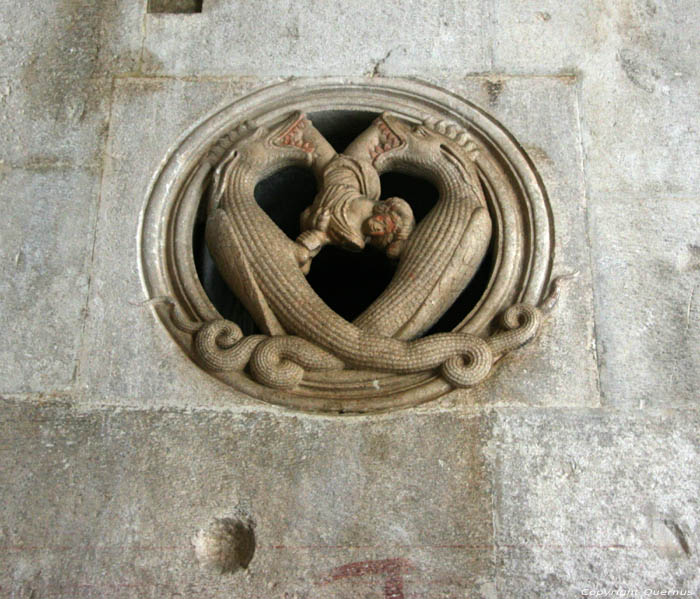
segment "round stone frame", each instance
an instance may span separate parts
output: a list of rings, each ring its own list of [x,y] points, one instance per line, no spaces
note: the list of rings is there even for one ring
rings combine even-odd
[[[191,321],[205,322],[221,318],[202,286],[196,270],[193,251],[193,232],[196,216],[214,166],[225,149],[235,141],[235,128],[246,120],[261,125],[272,124],[296,109],[310,113],[335,111],[390,112],[410,121],[418,122],[428,117],[449,121],[467,130],[480,150],[476,163],[487,195],[493,223],[492,253],[493,265],[487,288],[478,302],[454,330],[477,334],[487,334],[497,316],[514,303],[540,304],[550,280],[554,238],[551,211],[544,186],[531,160],[514,138],[498,121],[470,102],[433,85],[413,80],[348,79],[298,79],[264,88],[239,99],[193,128],[166,160],[154,182],[142,215],[139,239],[140,270],[148,299],[171,299]],[[308,374],[294,391],[280,391],[261,386],[244,372],[210,373],[237,390],[267,402],[305,410],[328,412],[368,412],[415,405],[439,397],[453,388],[438,376],[427,374],[403,375],[356,371]],[[153,311],[185,352],[193,358],[192,337],[173,323],[171,304],[153,301]],[[340,389],[344,399],[337,399]]]

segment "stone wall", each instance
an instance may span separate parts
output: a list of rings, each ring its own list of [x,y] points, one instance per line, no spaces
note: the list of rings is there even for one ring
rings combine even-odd
[[[62,597],[420,598],[573,597],[618,592],[700,594],[700,174],[700,45],[697,34],[700,6],[695,0],[495,0],[467,1],[204,0],[201,14],[147,14],[145,0],[5,0],[0,11],[0,185],[6,216],[0,221],[1,291],[0,416],[0,597],[31,599]],[[370,416],[316,416],[270,406],[242,396],[197,369],[170,339],[144,302],[137,258],[138,219],[161,161],[193,125],[250,90],[291,77],[418,77],[460,94],[495,116],[514,134],[536,164],[550,195],[556,228],[555,272],[580,271],[538,341],[507,358],[487,383],[417,408]],[[223,576],[198,566],[191,539],[215,517],[244,516],[254,522],[256,551],[247,570]]]

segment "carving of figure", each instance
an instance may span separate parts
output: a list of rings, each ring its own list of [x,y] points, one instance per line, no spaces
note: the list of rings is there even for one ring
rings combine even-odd
[[[395,197],[379,202],[379,181],[376,172],[369,163],[338,155],[327,166],[323,175],[323,188],[310,207],[303,212],[300,219],[302,232],[297,239],[298,248],[296,252],[297,259],[303,272],[308,273],[311,261],[325,245],[331,244],[355,251],[361,251],[367,243],[384,250],[390,258],[397,259],[400,255],[403,243],[414,229],[415,223],[410,205],[400,198]]]
[[[370,244],[385,250],[388,257],[394,259],[398,259],[404,247],[405,242],[415,227],[415,221],[411,207],[406,201],[397,197],[392,197],[374,205],[372,215],[364,223],[364,231],[368,235]]]

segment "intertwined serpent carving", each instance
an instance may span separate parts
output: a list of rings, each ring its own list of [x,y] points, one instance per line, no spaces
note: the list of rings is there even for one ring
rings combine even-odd
[[[458,332],[418,337],[434,324],[468,284],[486,253],[491,235],[491,222],[474,160],[477,148],[467,132],[444,122],[428,121],[416,125],[385,112],[342,153],[338,155],[306,116],[296,112],[273,127],[239,126],[233,144],[219,160],[214,176],[212,201],[206,227],[206,241],[222,275],[265,334],[244,337],[236,324],[223,319],[205,323],[190,323],[175,309],[172,318],[180,330],[192,334],[195,354],[204,368],[214,371],[244,370],[247,366],[253,378],[267,387],[290,390],[300,384],[306,371],[353,369],[400,373],[437,372],[454,387],[468,387],[485,379],[498,357],[532,339],[538,332],[542,316],[538,307],[514,304],[503,315],[502,329],[486,338]],[[369,243],[384,250],[389,257],[399,260],[394,278],[378,299],[351,324],[331,310],[309,285],[305,276],[318,252],[328,243],[359,250]],[[255,202],[254,189],[259,180],[284,167],[293,165],[309,167],[315,173],[321,191],[301,216],[302,234],[291,241]],[[410,206],[399,197],[380,201],[379,175],[392,169],[425,177],[437,187],[440,199],[428,215],[416,226]]]

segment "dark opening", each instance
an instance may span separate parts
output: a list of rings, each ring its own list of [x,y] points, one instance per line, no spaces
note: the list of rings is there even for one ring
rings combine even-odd
[[[377,117],[378,113],[359,111],[319,111],[306,115],[313,122],[314,126],[335,149],[339,153],[344,151],[347,146],[361,133],[368,128]]]
[[[300,216],[304,209],[312,203],[317,191],[316,182],[312,172],[304,168],[291,166],[276,172],[256,184],[254,192],[256,202],[277,225],[290,239],[295,240],[300,233]]]
[[[202,13],[202,8],[203,0],[148,0],[147,13],[162,13],[185,14]]]
[[[487,289],[494,265],[494,237],[492,233],[491,243],[477,271],[465,289],[438,321],[428,331],[426,335],[442,332],[452,331],[469,313],[477,304]],[[490,209],[492,202],[487,187],[482,183],[482,190],[487,201],[487,205]],[[492,222],[495,222],[491,213]]]
[[[203,200],[200,205],[193,233],[193,251],[196,270],[201,283],[211,302],[223,317],[239,325],[244,334],[248,335],[260,333],[259,329],[246,309],[230,289],[220,273],[208,249],[205,239],[206,217],[206,200]]]
[[[361,314],[381,293],[391,280],[395,270],[395,264],[388,260],[385,255],[372,247],[367,247],[363,252],[353,252],[334,246],[326,246],[312,262],[311,270],[307,278],[313,289],[334,311],[347,320],[352,320]]]
[[[311,286],[330,308],[347,320],[352,320],[376,299],[392,278],[396,266],[383,253],[368,245],[363,252],[353,252],[333,246],[325,246],[313,260],[307,279]],[[268,216],[277,224],[290,239],[294,240],[300,233],[299,217],[302,211],[311,204],[316,194],[316,184],[312,173],[302,168],[290,167],[277,172],[258,183],[255,190],[255,199]],[[363,123],[360,132],[366,127]]]
[[[395,272],[396,262],[387,258],[383,252],[369,245],[361,252],[353,252],[334,246],[326,246],[313,261],[307,280],[319,296],[336,312],[347,320],[353,320],[358,316],[380,295],[390,282]],[[414,177],[397,173],[387,173],[381,176],[381,199],[397,196],[406,200],[412,206],[417,222],[425,216],[438,199],[437,190],[427,181]],[[350,141],[366,127],[362,126],[357,132],[352,134]]]
[[[381,194],[380,199],[384,200],[393,197],[398,197],[403,199],[409,203],[412,209],[417,225],[426,216],[437,202],[439,198],[438,192],[434,185],[425,179],[401,173],[392,172],[388,172],[381,175],[380,179],[381,185]]]
[[[379,296],[389,283],[395,271],[396,263],[388,259],[383,252],[368,246],[361,252],[353,252],[333,246],[326,246],[314,259],[307,279],[310,285],[329,307],[347,320],[352,320],[360,314]],[[299,235],[299,218],[302,211],[311,204],[316,193],[316,183],[311,172],[303,168],[289,167],[275,173],[258,183],[255,190],[255,199],[260,206],[291,240]],[[204,240],[206,202],[203,200],[194,231],[193,246],[197,271],[204,288],[216,308],[223,316],[239,324],[246,335],[260,332],[248,313],[231,291],[219,273]],[[418,224],[438,201],[438,190],[428,181],[413,176],[392,172],[381,175],[381,199],[397,196],[407,201],[412,207]],[[375,113],[347,111],[333,111],[308,114],[314,125],[339,153],[377,117]],[[492,270],[492,256],[490,250],[470,284],[430,332],[448,331],[458,324],[478,301],[486,287]]]
[[[486,290],[493,268],[493,256],[492,247],[489,248],[473,278],[465,289],[451,306],[426,334],[427,336],[435,333],[452,331],[468,314],[476,305]]]

